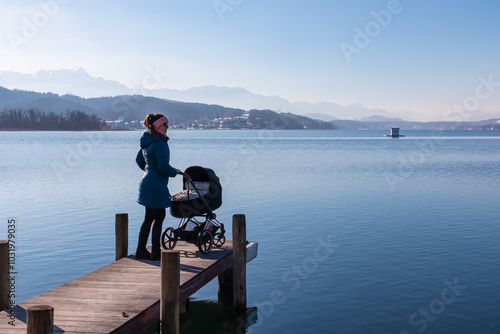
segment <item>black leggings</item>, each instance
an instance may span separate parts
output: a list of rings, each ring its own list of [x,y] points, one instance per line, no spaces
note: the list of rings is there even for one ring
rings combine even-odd
[[[145,217],[140,229],[139,240],[138,248],[145,249],[147,244],[147,240],[152,226],[153,224],[152,235],[152,249],[159,251],[160,244],[160,240],[162,229],[162,225],[166,215],[166,208],[159,208],[161,209],[147,207],[145,209]]]

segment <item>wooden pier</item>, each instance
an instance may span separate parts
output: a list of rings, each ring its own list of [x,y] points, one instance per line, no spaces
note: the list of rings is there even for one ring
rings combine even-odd
[[[162,261],[138,260],[132,255],[119,258],[125,243],[117,236],[117,261],[15,306],[15,319],[11,319],[9,305],[3,305],[4,311],[0,313],[0,333],[70,333],[74,334],[107,333],[138,333],[161,321],[161,333],[179,333],[179,312],[190,296],[215,278],[219,277],[219,289],[221,293],[232,296],[233,306],[237,308],[246,308],[246,263],[257,257],[257,243],[246,242],[245,219],[244,215],[234,215],[233,220],[233,241],[229,240],[220,248],[213,248],[209,254],[201,254],[196,245],[180,241],[173,251],[162,251]],[[125,220],[117,215],[117,232],[122,230],[122,225]],[[5,274],[5,260],[2,265],[0,253],[0,277]],[[8,287],[0,284],[0,297],[8,292]],[[8,324],[13,321],[15,326]],[[0,252],[6,247],[0,247]]]

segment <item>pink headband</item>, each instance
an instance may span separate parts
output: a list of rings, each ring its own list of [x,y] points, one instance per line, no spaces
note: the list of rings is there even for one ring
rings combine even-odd
[[[155,128],[155,129],[162,125],[162,124],[167,123],[168,123],[168,119],[164,116],[163,116],[157,120],[153,123],[153,125]]]

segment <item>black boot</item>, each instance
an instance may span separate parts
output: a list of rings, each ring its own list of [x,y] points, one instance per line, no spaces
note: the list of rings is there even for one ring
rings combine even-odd
[[[146,226],[142,225],[140,231],[138,240],[138,244],[135,256],[136,259],[150,259],[151,255],[151,254],[147,249],[147,247],[146,247],[149,234],[149,230]]]

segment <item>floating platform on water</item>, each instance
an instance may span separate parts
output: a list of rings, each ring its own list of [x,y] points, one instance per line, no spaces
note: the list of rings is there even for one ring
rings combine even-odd
[[[401,135],[399,132],[399,128],[391,128],[391,131],[389,135],[383,135],[386,137],[398,138],[399,137],[405,137],[405,135]]]

